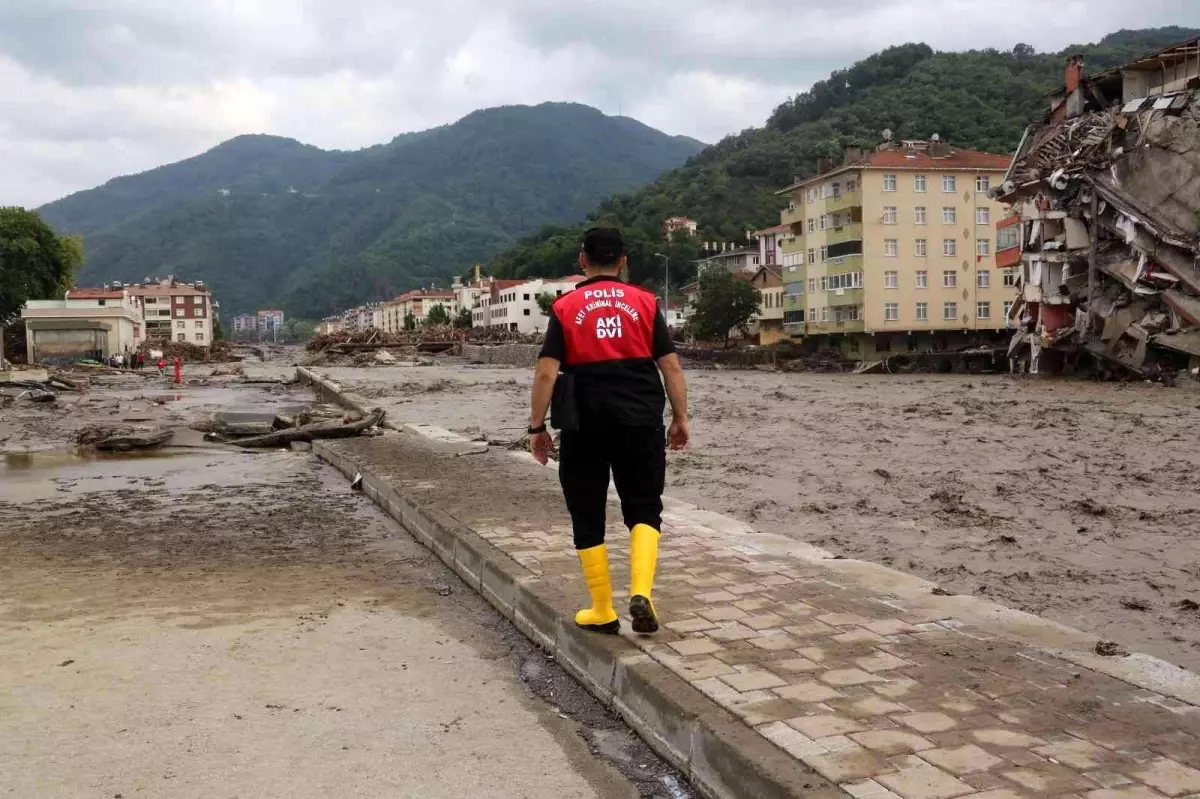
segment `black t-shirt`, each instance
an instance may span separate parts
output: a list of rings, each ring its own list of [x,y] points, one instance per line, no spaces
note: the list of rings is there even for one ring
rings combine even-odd
[[[655,360],[676,351],[666,321],[653,296],[641,289],[624,283],[616,278],[599,277],[580,282],[574,291],[559,298],[550,317],[543,346],[538,357],[551,357],[561,363],[563,371],[573,374],[581,428],[591,428],[615,425],[626,426],[662,426],[665,406],[665,393]],[[575,363],[579,358],[572,357],[560,314],[571,320],[579,313],[579,320],[591,305],[582,305],[589,293],[624,291],[631,296],[618,301],[618,305],[636,304],[634,295],[648,308],[654,307],[652,320],[641,318],[639,324],[651,326],[645,351],[629,353],[633,356]]]

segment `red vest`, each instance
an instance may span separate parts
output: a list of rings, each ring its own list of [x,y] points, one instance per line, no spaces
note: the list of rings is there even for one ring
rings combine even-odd
[[[566,365],[576,365],[620,360],[653,359],[653,337],[657,308],[655,295],[641,288],[615,280],[602,279],[579,287],[558,298],[553,305],[553,311],[561,326],[566,344]]]

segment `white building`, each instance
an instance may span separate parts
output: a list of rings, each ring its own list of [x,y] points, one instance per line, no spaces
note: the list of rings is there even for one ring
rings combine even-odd
[[[561,278],[537,279],[526,281],[495,281],[487,305],[481,301],[478,318],[488,317],[488,324],[479,326],[498,327],[512,332],[525,333],[545,332],[549,319],[542,312],[537,298],[545,293],[556,298],[571,291],[586,278],[581,275]]]
[[[26,341],[29,363],[68,363],[86,359],[102,359],[111,355],[136,352],[144,339],[144,322],[141,302],[126,289],[73,289],[61,300],[28,301],[21,314],[26,324]]]

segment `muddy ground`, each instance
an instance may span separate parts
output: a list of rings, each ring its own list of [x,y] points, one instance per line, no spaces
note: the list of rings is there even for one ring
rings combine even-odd
[[[1091,632],[1200,672],[1200,393],[1191,388],[1014,379],[1006,376],[862,376],[691,370],[694,445],[690,451],[670,455],[668,492],[708,509],[729,514],[765,530],[812,542],[843,556],[880,562],[924,576],[952,592],[978,594]],[[445,362],[433,367],[328,368],[319,370],[376,401],[397,421],[422,421],[498,440],[518,438],[527,422],[529,370]]]
[[[28,414],[0,414],[0,437],[46,451],[8,453],[0,459],[0,786],[0,797],[323,797],[328,796],[689,797],[678,775],[413,539],[309,453],[250,453],[201,449],[167,450],[148,457],[84,459],[58,446],[60,411],[42,407],[43,423],[28,425]],[[133,397],[83,405],[71,425],[134,413],[191,418],[211,408],[301,404],[307,397],[232,386],[183,388],[180,399],[152,410],[136,397],[141,387],[104,388]]]

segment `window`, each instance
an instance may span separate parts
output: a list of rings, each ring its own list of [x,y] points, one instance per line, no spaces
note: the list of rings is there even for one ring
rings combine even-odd
[[[849,343],[849,349],[852,354],[856,354],[860,352],[860,342],[856,339],[852,338]]]
[[[1015,268],[1007,268],[1003,270],[1003,285],[1006,287],[1015,287],[1017,282],[1017,273]]]
[[[883,177],[883,192],[895,192],[897,189],[897,178],[895,174],[885,174]]]
[[[523,295],[523,300],[525,301],[529,301],[530,299],[530,294],[526,293],[524,294]]]
[[[828,322],[828,305],[821,308],[820,316],[822,322]]]
[[[952,257],[957,255],[956,239],[943,239],[943,256]]]
[[[203,329],[204,327],[204,322],[202,321],[196,321],[193,326],[197,329]]]
[[[840,198],[841,194],[841,189],[840,182],[835,181],[830,185],[833,198]]]
[[[849,289],[863,288],[863,272],[854,272],[852,273],[843,273],[826,276],[821,278],[821,289],[824,291],[835,291]]]
[[[146,304],[157,304],[157,299],[153,297],[145,297],[143,301],[145,305]]]
[[[981,256],[981,257],[990,255],[990,239],[981,238],[976,241],[977,247],[976,246],[977,256]]]
[[[957,318],[957,303],[952,301],[948,301],[943,303],[943,319],[947,321],[954,320]]]
[[[895,239],[885,239],[884,243],[885,247],[885,256],[892,257],[898,257],[898,241]]]
[[[885,271],[884,275],[885,277],[885,288],[890,289],[898,289],[898,271]]]
[[[810,217],[807,221],[807,233],[814,233],[815,231],[816,220]]]
[[[899,314],[899,307],[898,303],[885,303],[884,309],[885,311],[885,321],[897,321]]]
[[[201,299],[202,298],[198,295],[192,295],[191,297],[191,301],[193,305],[200,303]]]
[[[914,208],[914,223],[918,225],[924,225],[927,223],[926,218],[926,208],[923,206],[918,206]]]
[[[1006,320],[1010,318],[1014,302],[1010,300],[1003,303],[1003,308],[1004,316]]]
[[[186,327],[186,322],[182,321],[178,321],[175,326],[179,329],[185,329]]]
[[[806,202],[810,204],[814,202],[815,198],[815,189],[809,188],[806,193]]]
[[[956,176],[952,175],[944,175],[942,178],[943,192],[948,193],[954,193],[956,190]]]
[[[824,245],[819,248],[819,259],[821,263],[825,262],[827,258],[828,247]]]
[[[1019,246],[1020,242],[1020,224],[1014,224],[998,230],[997,250],[1003,250]]]
[[[916,304],[916,319],[919,321],[928,321],[928,302],[920,302]]]
[[[523,311],[523,315],[525,316],[529,316],[532,314],[531,313],[530,309],[526,308]]]
[[[926,175],[914,175],[914,191],[920,193],[926,192]]]
[[[196,333],[195,336],[195,340],[199,342],[201,342],[205,340],[205,334],[203,333]]]
[[[825,230],[828,224],[828,219],[827,215],[822,214],[819,218],[819,230]]]
[[[928,286],[928,272],[924,270],[916,271],[916,288],[921,289],[926,289]]]
[[[808,292],[812,293],[816,291],[816,278],[808,278]]]
[[[183,317],[185,312],[183,308],[176,308],[175,311],[175,316],[177,317]]]
[[[950,270],[943,271],[943,288],[957,288],[957,272]]]
[[[976,315],[978,319],[985,320],[990,319],[990,302],[986,301],[978,301],[976,304]]]
[[[897,208],[893,206],[885,206],[883,210],[883,224],[889,225],[893,225],[897,224]]]
[[[915,239],[914,255],[920,257],[925,257],[927,254],[927,239]]]
[[[186,340],[186,333],[180,333],[176,335],[179,342],[185,342]]]
[[[849,179],[846,183],[846,193],[854,193],[857,189],[857,183],[855,179]]]
[[[987,176],[977,176],[975,179],[975,192],[988,192],[990,188],[990,178]]]
[[[986,225],[990,224],[990,210],[985,207],[976,208],[976,225]]]
[[[814,264],[816,260],[816,253],[815,249],[811,248],[807,250],[807,259],[809,264]]]
[[[990,287],[990,270],[981,270],[977,272],[977,287],[985,289]]]
[[[943,207],[942,212],[942,218],[943,224],[956,224],[956,207]]]

